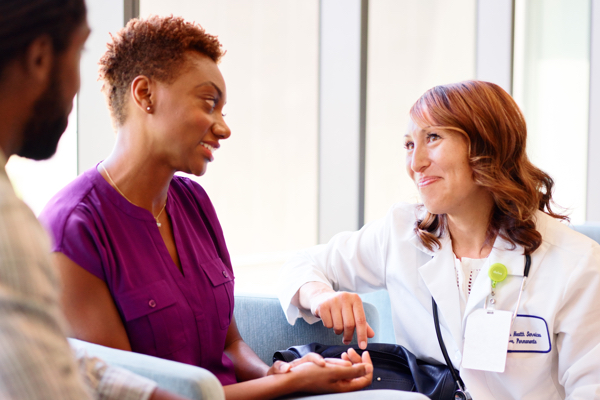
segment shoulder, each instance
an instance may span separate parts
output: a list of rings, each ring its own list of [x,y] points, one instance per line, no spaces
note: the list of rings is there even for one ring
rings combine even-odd
[[[402,203],[401,202],[393,205],[389,210],[385,218],[390,226],[397,234],[410,235],[414,234],[415,221],[423,215],[425,211],[424,207],[418,204]]]
[[[556,273],[564,274],[564,278],[565,282],[580,281],[584,280],[588,282],[597,281],[600,277],[600,245],[596,242],[588,237],[576,231],[561,221],[540,212],[537,216],[536,224],[539,231],[542,235],[543,242],[540,248],[543,259],[542,263],[547,266],[552,268]]]
[[[390,216],[395,219],[403,219],[414,223],[419,216],[424,212],[424,207],[418,204],[398,202],[393,205],[388,212],[388,216]]]
[[[13,293],[23,294],[30,298],[49,304],[56,300],[56,295],[59,285],[58,278],[51,266],[48,256],[50,246],[48,236],[27,205],[17,197],[6,175],[0,172],[0,258],[1,262],[0,275],[0,292],[8,288]]]
[[[88,178],[88,172],[86,171],[72,181],[51,198],[42,211],[39,218],[45,223],[54,223],[58,221],[66,219],[71,212],[85,199],[93,188],[95,184]]]
[[[94,183],[89,177],[89,170],[79,176],[62,189],[54,196],[51,199],[40,214],[39,219],[42,224],[53,237],[56,242],[61,242],[65,228],[68,222],[74,214],[81,214],[80,219],[84,217],[85,203],[88,199],[94,187]]]
[[[571,253],[584,255],[599,247],[599,244],[587,236],[577,231],[565,223],[542,212],[536,213],[536,225],[542,236],[543,241],[552,247]]]
[[[44,230],[40,225],[33,212],[24,202],[17,197],[9,180],[5,174],[0,173],[0,260],[7,262],[9,260],[20,260],[40,258],[44,258],[46,252],[48,247],[48,240],[47,235]]]
[[[415,222],[421,210],[418,204],[400,203],[396,203],[388,210],[385,216],[367,223],[356,233],[361,236],[370,235],[379,238],[378,241],[391,241],[396,245],[402,242],[411,240],[415,234],[414,231]]]

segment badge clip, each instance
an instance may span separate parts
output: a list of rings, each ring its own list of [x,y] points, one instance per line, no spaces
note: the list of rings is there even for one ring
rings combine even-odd
[[[495,309],[495,305],[496,301],[494,297],[495,295],[495,290],[497,283],[501,282],[505,280],[508,274],[507,268],[503,264],[499,263],[494,263],[496,264],[491,265],[488,271],[488,275],[491,280],[491,298],[486,299],[486,302],[484,306],[484,310],[489,314],[493,314]]]

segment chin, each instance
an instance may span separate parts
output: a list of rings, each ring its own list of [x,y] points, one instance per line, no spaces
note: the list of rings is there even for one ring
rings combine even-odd
[[[425,207],[425,208],[429,213],[438,215],[439,214],[446,214],[446,208],[440,205],[438,202],[430,200],[422,199],[422,202]]]
[[[196,166],[189,168],[189,172],[188,173],[198,177],[202,176],[206,173],[207,169],[207,163],[203,163],[205,164],[201,166]]]

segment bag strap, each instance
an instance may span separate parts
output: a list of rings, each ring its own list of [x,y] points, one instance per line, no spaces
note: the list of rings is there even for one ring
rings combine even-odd
[[[435,326],[438,341],[443,355],[446,363],[452,375],[454,380],[461,391],[466,391],[464,383],[461,378],[459,374],[455,369],[449,357],[441,333],[437,305],[433,297],[432,298],[432,307]]]

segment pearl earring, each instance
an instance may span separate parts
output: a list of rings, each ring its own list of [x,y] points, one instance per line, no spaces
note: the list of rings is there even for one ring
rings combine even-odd
[[[151,107],[149,105],[147,108],[147,111],[151,111]]]

